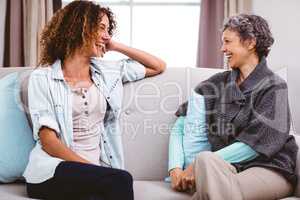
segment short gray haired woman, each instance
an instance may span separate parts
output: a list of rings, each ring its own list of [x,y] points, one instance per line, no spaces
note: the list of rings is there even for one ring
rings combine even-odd
[[[298,149],[293,136],[289,134],[290,126],[290,113],[288,103],[287,86],[286,82],[276,75],[268,68],[266,58],[274,41],[267,22],[262,17],[255,15],[240,14],[232,17],[224,24],[222,39],[223,43],[221,50],[225,55],[232,70],[217,74],[202,82],[195,88],[194,92],[204,97],[205,104],[206,134],[208,141],[211,146],[211,151],[199,152],[192,163],[182,172],[176,173],[176,169],[170,171],[171,178],[177,181],[174,189],[184,190],[195,187],[196,191],[193,196],[193,200],[212,200],[229,199],[234,200],[249,199],[281,199],[292,194],[297,178],[295,174],[296,156]],[[186,102],[177,111],[177,116],[186,116],[188,107]],[[232,145],[239,143],[233,152]],[[248,150],[244,151],[247,145]]]

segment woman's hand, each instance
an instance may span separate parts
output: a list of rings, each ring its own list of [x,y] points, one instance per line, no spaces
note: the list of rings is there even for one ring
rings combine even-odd
[[[191,191],[195,189],[195,180],[194,171],[193,167],[194,168],[193,164],[192,164],[188,166],[183,172],[181,176],[182,188],[183,192],[184,191],[190,190]]]
[[[179,168],[175,168],[170,171],[171,182],[171,186],[174,190],[181,191],[182,191],[182,186],[181,181],[182,183],[182,178],[183,170]]]
[[[144,51],[134,48],[128,46],[110,39],[110,40],[107,41],[105,48],[105,52],[110,51],[116,51],[125,55],[132,59],[137,61],[146,67],[146,72],[145,76],[147,77],[156,75],[164,71],[166,67],[166,63],[162,60],[159,58]]]
[[[106,44],[105,48],[106,46],[106,52],[109,51],[117,51],[115,50],[119,47],[117,46],[121,44],[120,43],[113,41],[115,40],[110,39]]]

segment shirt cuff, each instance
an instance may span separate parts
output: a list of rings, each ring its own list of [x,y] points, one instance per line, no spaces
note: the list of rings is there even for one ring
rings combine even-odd
[[[35,127],[34,135],[34,139],[37,140],[39,139],[39,135],[38,134],[40,129],[44,126],[49,128],[53,130],[58,134],[60,129],[59,130],[59,126],[56,120],[52,117],[49,115],[45,115],[47,116],[43,116],[39,117],[37,123]]]
[[[174,169],[177,168],[179,168],[183,170],[183,164],[181,165],[170,165],[168,169],[168,173],[169,172]]]

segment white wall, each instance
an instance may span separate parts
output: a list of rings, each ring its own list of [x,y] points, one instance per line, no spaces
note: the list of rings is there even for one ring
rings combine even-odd
[[[276,69],[284,67],[300,67],[300,0],[253,0],[253,14],[257,14],[262,16],[267,19],[271,27],[271,30],[275,39],[275,42],[268,57],[269,68]]]

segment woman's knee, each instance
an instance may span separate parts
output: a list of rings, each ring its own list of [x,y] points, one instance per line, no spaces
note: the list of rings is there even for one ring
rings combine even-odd
[[[128,186],[132,187],[133,183],[133,179],[132,175],[128,172],[124,170],[118,170],[118,173],[113,177],[115,178],[117,183],[120,184],[128,185]]]
[[[197,165],[197,164],[201,166],[202,165],[209,163],[216,155],[212,152],[208,151],[204,151],[202,152],[201,152],[196,156],[195,161],[195,165]]]
[[[132,184],[133,183],[133,179],[132,175],[128,172],[127,171],[123,171],[122,170],[121,175],[123,178],[125,182]]]

